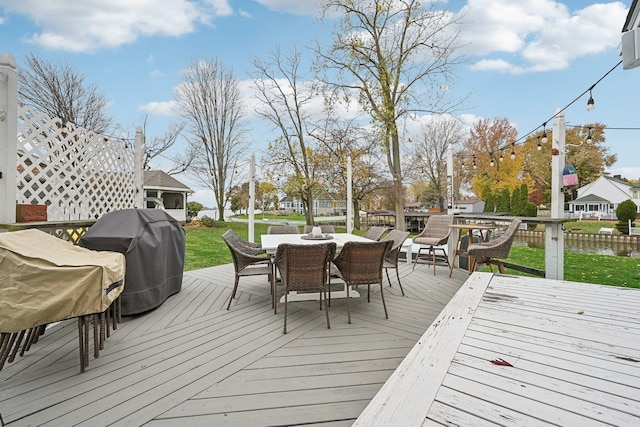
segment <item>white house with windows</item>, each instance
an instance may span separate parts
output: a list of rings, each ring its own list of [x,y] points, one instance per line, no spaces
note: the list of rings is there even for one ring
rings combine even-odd
[[[346,212],[346,200],[343,198],[339,198],[335,195],[325,193],[325,194],[317,196],[313,199],[313,215],[344,215]],[[282,198],[279,203],[279,209],[286,210],[292,210],[303,215],[304,211],[303,205],[301,200],[294,197],[287,197]]]
[[[577,189],[577,197],[575,200],[568,202],[569,212],[569,216],[581,218],[584,217],[611,218],[615,218],[615,212],[620,203],[626,200],[630,199],[640,207],[640,184],[634,184],[624,180],[618,175],[613,177],[602,176],[593,182]]]

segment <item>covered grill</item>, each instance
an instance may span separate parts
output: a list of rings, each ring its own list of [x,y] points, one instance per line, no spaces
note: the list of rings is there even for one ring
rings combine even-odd
[[[105,214],[95,223],[79,241],[80,246],[93,250],[118,252],[126,256],[126,286],[121,298],[123,315],[132,315],[141,313],[160,306],[169,296],[180,292],[182,284],[186,240],[184,230],[178,221],[162,210],[158,209],[126,209]]]
[[[75,246],[58,238],[36,229],[29,229],[20,231],[0,233],[0,333],[14,333],[61,320],[97,313],[104,312],[122,292],[125,273],[125,258],[122,254],[109,252],[100,253]]]

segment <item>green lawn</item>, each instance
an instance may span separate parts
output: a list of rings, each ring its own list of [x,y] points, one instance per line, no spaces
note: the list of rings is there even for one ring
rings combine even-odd
[[[565,280],[640,288],[640,258],[573,253],[566,252],[564,266]],[[234,222],[221,223],[217,221],[214,227],[187,227],[185,270],[193,270],[232,262],[229,251],[221,237],[224,232],[231,228],[246,240],[248,227],[246,223]],[[544,269],[544,250],[540,249],[512,246],[508,261],[514,264],[522,265],[540,269]],[[256,222],[255,227],[256,241],[259,241],[259,236],[266,233],[268,224]],[[506,269],[509,274],[526,275],[523,273]],[[337,228],[337,232],[344,232],[344,229]],[[356,230],[357,235],[364,232]],[[603,222],[595,222],[603,226]]]

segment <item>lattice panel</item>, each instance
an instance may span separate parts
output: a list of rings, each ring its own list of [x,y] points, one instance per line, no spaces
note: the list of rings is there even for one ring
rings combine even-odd
[[[97,219],[107,212],[134,207],[135,189],[134,150],[119,142],[112,142],[100,135],[69,123],[63,124],[60,118],[53,119],[25,107],[18,107],[18,120],[17,193],[16,193],[17,204],[46,204],[48,221],[59,221]]]

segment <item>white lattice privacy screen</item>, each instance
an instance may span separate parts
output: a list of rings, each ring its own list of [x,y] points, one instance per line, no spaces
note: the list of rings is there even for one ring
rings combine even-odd
[[[97,219],[105,213],[116,210],[134,207],[136,191],[134,165],[134,147],[119,141],[110,141],[101,135],[70,123],[63,124],[60,119],[52,119],[28,108],[18,106],[17,189],[16,194],[17,204],[46,204],[48,221],[82,220]]]

